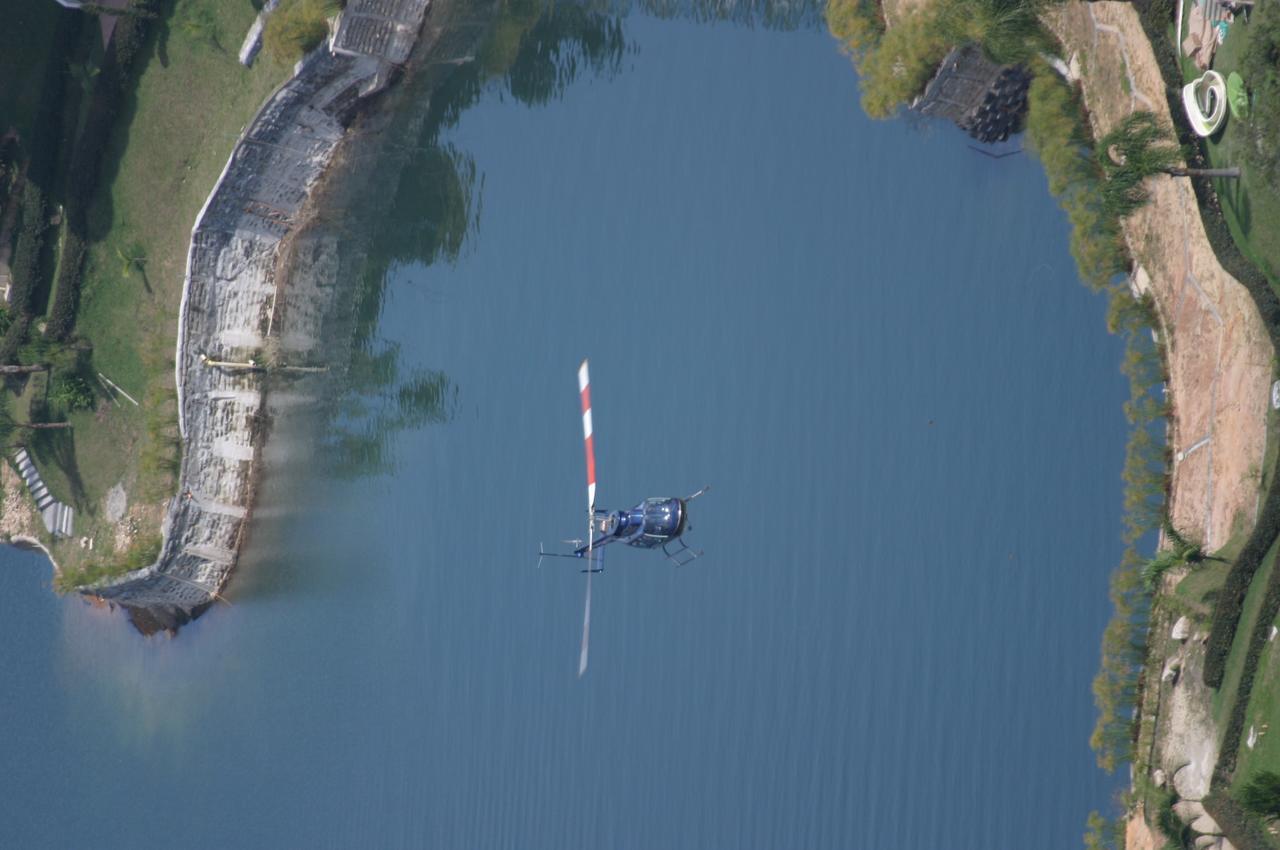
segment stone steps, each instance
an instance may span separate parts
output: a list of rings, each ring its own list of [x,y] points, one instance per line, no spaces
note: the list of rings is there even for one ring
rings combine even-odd
[[[73,536],[74,509],[56,500],[49,491],[35,467],[25,447],[20,447],[14,456],[14,462],[36,504],[46,529],[56,538]]]

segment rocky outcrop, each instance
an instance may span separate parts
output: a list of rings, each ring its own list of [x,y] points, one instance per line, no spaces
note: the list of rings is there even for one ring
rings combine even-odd
[[[328,45],[312,52],[248,125],[193,227],[179,319],[176,365],[180,429],[185,443],[178,495],[171,504],[165,522],[163,547],[157,563],[106,585],[87,588],[82,592],[126,609],[134,625],[144,633],[176,629],[206,610],[224,587],[234,567],[252,505],[255,471],[267,420],[267,366],[287,361],[315,343],[304,330],[283,337],[276,323],[293,237],[304,221],[310,196],[337,152],[347,127],[366,98],[386,86],[416,38],[432,0],[349,0]],[[324,266],[326,258],[316,255],[307,261]],[[324,311],[323,298],[313,308]]]

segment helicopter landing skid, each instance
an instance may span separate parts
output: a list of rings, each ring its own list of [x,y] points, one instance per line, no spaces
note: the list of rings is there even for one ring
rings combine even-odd
[[[661,547],[668,560],[678,567],[685,566],[705,554],[702,550],[695,550],[688,546],[681,537],[673,541],[667,541]],[[678,548],[669,551],[668,547],[678,544]]]

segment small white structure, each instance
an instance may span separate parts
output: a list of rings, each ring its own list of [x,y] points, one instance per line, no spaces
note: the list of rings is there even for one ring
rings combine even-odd
[[[1182,93],[1183,105],[1189,121],[1194,131],[1201,137],[1209,137],[1219,129],[1225,117],[1227,106],[1225,81],[1221,74],[1209,69],[1198,79],[1184,86]]]

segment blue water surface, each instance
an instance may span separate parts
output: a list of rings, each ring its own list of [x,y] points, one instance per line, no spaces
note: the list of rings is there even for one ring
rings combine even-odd
[[[1108,807],[1117,781],[1098,772],[1087,745],[1107,575],[1120,556],[1121,344],[1104,333],[1104,302],[1079,284],[1066,244],[1067,226],[1031,156],[979,157],[954,128],[865,118],[851,67],[826,35],[632,17],[623,24],[630,48],[617,74],[586,75],[542,107],[518,103],[494,86],[443,139],[476,162],[482,209],[457,262],[391,264],[377,339],[400,346],[402,369],[442,370],[458,393],[450,421],[388,434],[391,471],[344,479],[318,474],[304,446],[265,482],[244,563],[221,605],[173,639],[141,639],[116,615],[50,594],[48,563],[30,553],[0,551],[0,847],[914,848],[1078,848],[1088,810]],[[575,369],[591,357],[601,507],[714,487],[694,504],[691,542],[707,556],[678,570],[651,553],[615,550],[595,584],[591,669],[575,678],[584,579],[567,560],[535,568],[538,542],[581,536],[585,494]]]

